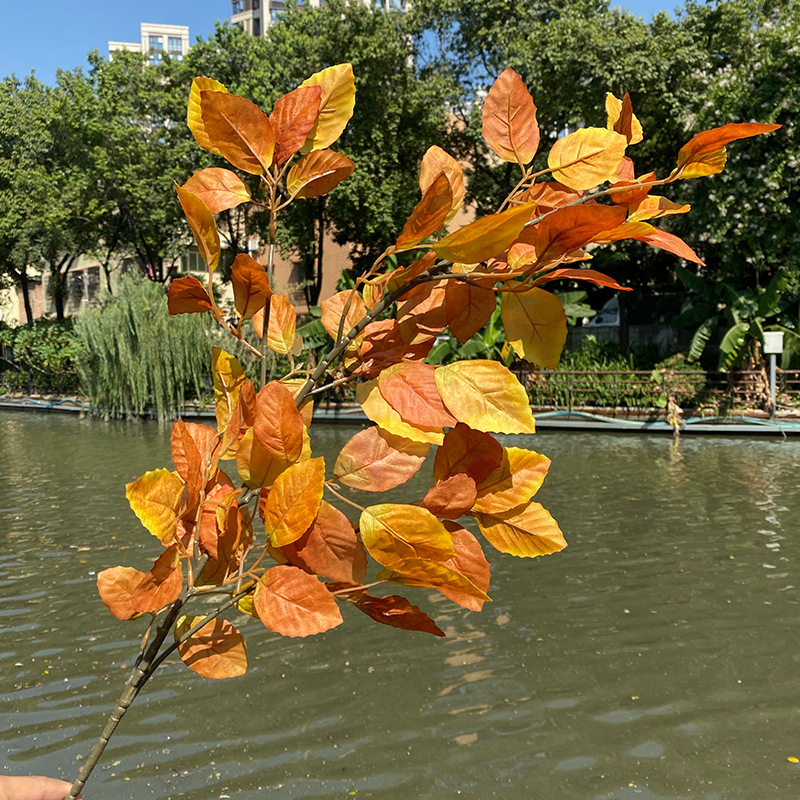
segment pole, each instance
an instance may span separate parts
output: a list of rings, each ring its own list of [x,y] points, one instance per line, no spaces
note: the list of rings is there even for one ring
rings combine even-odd
[[[769,377],[770,387],[770,419],[774,418],[777,410],[776,391],[776,363],[777,355],[773,353],[770,356],[770,373]]]

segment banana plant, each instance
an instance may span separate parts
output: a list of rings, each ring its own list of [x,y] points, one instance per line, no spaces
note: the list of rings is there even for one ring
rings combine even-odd
[[[793,352],[800,351],[800,322],[796,331],[779,324],[790,307],[797,299],[795,292],[787,291],[790,282],[786,271],[778,271],[765,287],[738,289],[723,281],[711,282],[679,265],[676,269],[679,278],[696,297],[696,301],[673,321],[675,328],[697,326],[688,353],[690,361],[700,360],[716,330],[723,331],[719,346],[718,370],[727,370],[739,364],[755,344],[763,341],[764,330],[780,330],[784,332],[786,345],[784,361],[787,366]]]

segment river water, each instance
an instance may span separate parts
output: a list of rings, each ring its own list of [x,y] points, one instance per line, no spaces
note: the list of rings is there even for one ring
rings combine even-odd
[[[676,450],[668,437],[549,432],[513,441],[551,456],[554,465],[538,498],[558,519],[570,546],[558,555],[528,561],[488,552],[493,567],[493,602],[474,615],[427,590],[403,590],[447,631],[446,639],[379,626],[353,609],[342,626],[324,635],[301,640],[278,637],[253,620],[244,622],[250,666],[244,678],[211,682],[174,663],[162,669],[125,717],[84,797],[132,800],[181,797],[291,800],[489,798],[565,800],[782,800],[800,796],[800,738],[800,491],[800,440],[687,437]],[[0,769],[10,774],[43,773],[71,779],[115,701],[142,632],[142,622],[121,623],[106,612],[95,591],[95,572],[119,564],[147,569],[161,547],[135,520],[124,498],[124,483],[170,461],[167,427],[106,423],[53,415],[0,412]],[[354,429],[322,428],[313,435],[314,452],[331,459]],[[422,495],[422,484],[396,491],[397,500]]]

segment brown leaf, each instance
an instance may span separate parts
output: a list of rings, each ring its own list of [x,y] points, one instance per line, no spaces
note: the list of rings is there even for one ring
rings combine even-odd
[[[394,595],[383,597],[375,597],[368,594],[357,594],[351,601],[357,608],[379,623],[406,630],[419,631],[442,637],[446,635],[430,617],[403,597]]]
[[[434,463],[433,476],[435,481],[440,482],[454,475],[465,474],[469,476],[477,483],[483,482],[501,463],[503,456],[503,448],[491,434],[477,431],[460,422],[445,435],[443,444],[438,448]]]
[[[302,157],[292,168],[289,172],[286,181],[287,189],[290,195],[302,198],[312,198],[326,195],[340,183],[351,175],[355,168],[355,163],[345,155],[329,150],[315,150]]]
[[[280,565],[270,569],[260,578],[254,594],[254,607],[258,616],[266,627],[282,635],[293,637],[303,637],[324,632],[339,625],[343,621],[336,602],[319,579],[295,567]]]
[[[446,286],[445,303],[447,323],[451,333],[463,344],[484,327],[489,321],[496,308],[496,298],[494,292],[490,286],[479,286],[456,280],[448,280]]]
[[[211,427],[195,423],[188,423],[180,420],[171,427],[171,450],[173,463],[180,478],[186,483],[188,494],[187,507],[191,508],[196,504],[201,490],[217,468],[220,454],[221,440],[217,432]]]
[[[452,195],[452,205],[446,221],[452,218],[462,205],[466,191],[462,167],[457,160],[438,146],[434,145],[427,150],[422,159],[419,179],[420,191],[424,194],[440,173],[444,173],[449,182]]]
[[[450,476],[428,491],[421,505],[439,518],[450,519],[457,519],[471,510],[477,498],[477,487],[474,479],[463,473]]]
[[[237,315],[244,319],[250,318],[258,311],[264,307],[272,295],[267,275],[263,266],[246,253],[238,253],[231,267],[231,279],[234,296],[234,303]]]
[[[168,289],[168,311],[170,315],[174,315],[186,313],[200,313],[211,310],[213,305],[207,291],[197,279],[191,276],[186,276],[172,281]]]

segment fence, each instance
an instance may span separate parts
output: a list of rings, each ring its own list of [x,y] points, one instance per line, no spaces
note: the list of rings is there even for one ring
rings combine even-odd
[[[532,405],[536,407],[570,410],[589,407],[640,410],[665,407],[670,396],[682,407],[698,409],[709,408],[718,413],[730,413],[743,409],[767,409],[769,405],[768,379],[765,370],[722,372],[706,372],[698,370],[674,371],[542,371],[523,372],[519,376],[528,390]],[[778,370],[778,401],[780,405],[800,407],[800,370]]]

